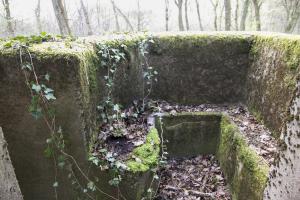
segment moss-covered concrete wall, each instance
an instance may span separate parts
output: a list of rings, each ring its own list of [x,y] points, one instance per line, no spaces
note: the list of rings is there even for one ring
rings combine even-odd
[[[274,131],[275,136],[279,137],[282,126],[287,116],[287,110],[295,92],[296,84],[296,80],[299,75],[300,55],[300,37],[283,35],[256,35],[254,37],[250,53],[252,61],[249,70],[247,78],[247,104],[250,110],[267,125],[270,129]]]
[[[266,187],[268,178],[269,170],[268,164],[264,161],[262,157],[258,156],[256,152],[247,145],[246,141],[239,131],[237,126],[233,124],[230,120],[228,116],[224,115],[221,120],[221,126],[220,143],[218,148],[217,155],[221,167],[226,177],[231,189],[232,199],[235,200],[262,200],[265,187]]]
[[[150,46],[149,63],[158,73],[157,78],[158,82],[154,84],[151,96],[154,99],[162,99],[174,103],[184,104],[219,103],[235,103],[244,101],[245,97],[245,81],[249,64],[250,38],[248,35],[224,34],[166,34],[168,35],[160,34],[152,36],[155,43]],[[142,98],[143,74],[138,64],[137,47],[129,42],[133,38],[129,38],[123,42],[130,45],[130,62],[123,67],[120,71],[116,82],[115,95],[122,103],[130,103],[133,99]],[[137,42],[140,40],[135,38]]]
[[[42,119],[36,120],[31,116],[28,110],[30,103],[30,92],[25,84],[25,79],[20,68],[20,62],[18,52],[2,49],[0,55],[0,123],[3,128],[8,145],[8,147],[24,199],[54,199],[54,189],[52,186],[55,180],[55,171],[52,158],[45,158],[44,151],[47,146],[46,139],[50,137],[49,130]],[[89,114],[85,105],[89,98],[86,93],[89,87],[86,83],[83,67],[89,67],[87,57],[88,49],[75,50],[71,50],[62,49],[52,50],[44,46],[40,47],[36,46],[31,51],[36,70],[40,76],[50,73],[50,82],[46,84],[55,90],[55,95],[57,99],[55,102],[55,109],[57,126],[61,126],[67,142],[67,148],[83,167],[86,156],[86,149],[84,144],[85,138],[85,133],[91,125],[86,123],[85,116]],[[60,195],[58,199],[73,199],[73,191],[70,182],[65,175],[65,171],[58,170],[59,184],[58,190]]]
[[[217,103],[245,103],[278,137],[291,115],[288,108],[296,97],[296,81],[299,73],[300,37],[285,35],[271,35],[252,33],[204,33],[176,34],[157,34],[152,37],[156,43],[150,47],[149,62],[158,72],[158,82],[154,84],[152,98],[166,100],[173,103],[186,104]],[[72,152],[78,152],[78,157],[85,158],[84,141],[94,129],[95,123],[95,107],[105,93],[103,89],[103,70],[96,71],[99,62],[95,57],[96,51],[87,42],[71,49],[62,43],[48,43],[32,47],[31,52],[37,67],[41,74],[48,72],[51,74],[51,84],[57,97],[56,106],[58,120],[61,124],[70,141]],[[0,125],[4,128],[5,137],[9,144],[9,149],[18,179],[21,184],[21,189],[26,198],[33,199],[47,199],[53,190],[51,186],[53,179],[53,174],[43,174],[53,170],[51,161],[42,156],[46,141],[47,132],[43,122],[32,119],[27,110],[30,101],[28,91],[24,83],[24,78],[20,69],[18,52],[6,51],[1,48],[0,57]],[[142,98],[142,72],[137,63],[138,58],[136,50],[137,42],[146,36],[131,36],[121,40],[129,46],[129,62],[118,70],[114,95],[119,103],[129,104],[133,99]],[[287,176],[300,178],[300,172],[296,172]],[[291,158],[289,162],[295,166],[297,159]],[[295,132],[291,133],[294,137],[299,132],[296,127]],[[287,139],[286,145],[290,147],[298,144],[290,144]],[[65,191],[61,194],[70,195],[69,191]],[[101,39],[103,43],[113,41]],[[92,43],[100,41],[96,39]]]
[[[297,86],[297,91],[293,100],[289,108],[289,118],[286,124],[285,123],[281,133],[282,145],[282,149],[272,169],[268,186],[265,191],[265,199],[268,200],[295,200],[299,199],[300,193],[300,125],[299,127],[300,122],[299,118],[300,110],[300,84],[298,81]]]

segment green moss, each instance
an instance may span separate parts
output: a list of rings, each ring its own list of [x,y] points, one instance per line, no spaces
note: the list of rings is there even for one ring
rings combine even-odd
[[[254,40],[254,43],[252,47],[252,51],[250,51],[254,54],[256,54],[261,50],[259,49],[266,48],[271,47],[271,48],[281,52],[283,55],[284,61],[289,69],[293,70],[298,69],[298,68],[300,64],[300,37],[286,36],[277,37],[273,35],[271,36],[256,36]]]
[[[172,49],[172,50],[185,48],[196,47],[211,47],[213,42],[215,44],[220,44],[224,45],[228,44],[232,45],[234,44],[238,49],[239,45],[247,51],[247,50],[249,50],[244,48],[244,44],[249,42],[248,40],[248,36],[235,34],[222,34],[218,33],[220,34],[180,34],[174,35],[170,34],[164,35],[160,35],[156,38],[157,42],[164,46],[165,45],[168,49]]]
[[[152,128],[148,134],[146,140],[145,144],[141,145],[143,146],[138,147],[133,150],[133,154],[132,156],[133,158],[127,161],[127,165],[129,168],[129,170],[135,173],[138,172],[144,172],[148,171],[152,167],[157,165],[158,163],[159,154],[160,150],[160,141],[157,129],[153,128]]]
[[[250,113],[253,115],[256,120],[257,121],[261,124],[262,124],[264,123],[262,113],[258,110],[260,109],[257,109],[254,105],[250,105],[249,108]]]
[[[248,146],[245,140],[241,134],[236,126],[230,122],[230,120],[227,116],[223,116],[221,123],[221,138],[218,153],[217,155],[221,166],[230,184],[231,188],[232,195],[234,200],[237,199],[241,200],[245,199],[250,200],[261,200],[263,197],[263,193],[267,183],[268,178],[269,168],[266,162],[253,150]]]

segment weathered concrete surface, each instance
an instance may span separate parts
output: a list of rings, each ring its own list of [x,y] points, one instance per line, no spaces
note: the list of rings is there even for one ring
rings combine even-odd
[[[149,61],[150,65],[158,72],[157,78],[158,82],[154,82],[152,92],[150,97],[154,99],[162,99],[174,103],[193,105],[193,104],[210,103],[236,103],[244,101],[245,97],[245,81],[249,65],[250,37],[246,35],[237,35],[231,34],[225,35],[219,34],[185,34],[154,35],[155,44],[150,47]],[[126,65],[118,70],[114,91],[116,99],[123,103],[130,103],[133,99],[142,98],[143,84],[143,73],[141,69],[138,65],[138,59],[136,47],[131,49],[130,62]]]
[[[154,84],[152,98],[166,100],[172,103],[187,104],[218,103],[245,103],[257,113],[268,127],[278,134],[286,125],[289,115],[286,111],[295,96],[295,81],[299,73],[299,50],[300,38],[288,35],[280,36],[272,35],[266,36],[255,33],[251,34],[215,34],[211,35],[207,34],[173,34],[153,37],[157,44],[151,47],[149,62],[158,72],[158,82]],[[3,128],[14,167],[25,199],[51,199],[53,192],[53,174],[50,173],[53,169],[51,160],[44,158],[42,154],[47,136],[46,128],[41,121],[36,121],[28,114],[27,107],[30,101],[27,89],[24,84],[24,80],[19,68],[17,56],[0,55],[0,96],[5,98],[0,98],[0,124]],[[89,93],[82,83],[85,79],[79,69],[80,63],[77,59],[71,56],[67,57],[51,54],[36,62],[43,73],[50,72],[52,78],[53,88],[58,99],[56,103],[58,120],[71,143],[71,151],[78,152],[78,156],[84,158],[85,156],[83,139],[87,129],[88,118],[93,117],[90,113],[83,111],[85,106],[89,105],[94,108],[99,98],[90,102],[85,100]],[[119,103],[129,104],[133,99],[142,98],[142,72],[137,63],[136,49],[132,49],[130,57],[131,61],[119,70],[114,94]],[[291,166],[296,166],[300,163],[297,157],[292,157],[288,151],[283,151],[281,157],[289,157]],[[99,83],[99,96],[104,95],[102,74],[100,70],[95,78]],[[299,177],[300,172],[294,168],[293,173],[287,173],[286,183],[294,177]],[[289,192],[295,196],[300,196],[300,192],[294,185]],[[285,170],[286,166],[284,163],[277,165],[278,171]],[[285,184],[277,184],[278,191],[284,191]],[[298,133],[299,128],[293,125],[294,135]],[[62,192],[63,196],[72,193],[67,189]],[[293,145],[298,140],[290,138]]]
[[[13,165],[12,165],[7,146],[8,145],[4,137],[1,126],[0,128],[0,178],[0,199],[3,200],[23,200],[23,198],[15,173]]]
[[[55,168],[53,165],[53,159],[45,157],[44,152],[46,146],[46,139],[50,137],[48,129],[42,119],[36,120],[32,117],[28,111],[28,107],[30,103],[30,95],[28,89],[25,84],[25,80],[19,65],[18,57],[2,57],[0,59],[0,123],[4,131],[13,165],[17,176],[24,199],[33,200],[53,200],[55,194],[52,186],[55,180]],[[84,145],[84,127],[82,116],[81,97],[78,68],[79,64],[77,59],[53,58],[49,57],[41,61],[35,60],[34,61],[39,74],[44,74],[49,73],[52,81],[48,84],[55,90],[55,95],[57,98],[55,105],[57,113],[57,126],[61,126],[68,144],[67,148],[78,161],[80,165],[86,157],[86,149]],[[59,199],[73,199],[73,194],[72,187],[69,180],[67,179],[66,172],[58,169],[57,175],[59,184],[58,191]]]
[[[248,72],[247,79],[247,99],[246,103],[251,111],[259,118],[264,121],[264,123],[270,130],[274,131],[274,135],[278,137],[285,122],[285,118],[287,117],[286,112],[293,97],[294,91],[299,70],[299,63],[298,59],[299,53],[300,38],[284,35],[265,35],[261,34],[254,37],[250,53],[253,60]]]
[[[283,143],[284,149],[280,152],[278,161],[274,167],[273,165],[270,179],[269,184],[265,191],[265,199],[270,200],[300,200],[300,122],[299,118],[300,112],[300,82],[298,82],[297,87],[297,92],[295,97],[289,109],[291,117],[289,121],[285,126],[281,134],[284,144]]]
[[[166,145],[168,152],[168,158],[191,157],[200,155],[215,154],[217,151],[217,147],[219,142],[220,134],[220,123],[221,115],[217,114],[213,115],[212,114],[198,113],[190,114],[192,113],[180,113],[179,115],[171,116],[164,116],[162,119],[162,123],[164,139],[168,141]],[[159,120],[156,120],[157,128],[161,129]]]

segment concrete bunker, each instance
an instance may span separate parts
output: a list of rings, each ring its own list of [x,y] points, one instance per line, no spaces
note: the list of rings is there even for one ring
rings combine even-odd
[[[256,199],[295,199],[299,197],[300,174],[298,166],[300,162],[298,105],[299,91],[300,40],[298,36],[250,33],[241,33],[185,34],[158,34],[153,37],[156,42],[150,53],[150,61],[156,68],[159,74],[158,81],[150,98],[163,100],[184,105],[219,104],[244,104],[256,118],[272,131],[282,148],[271,166],[269,180],[263,196]],[[56,90],[58,118],[61,122],[69,142],[69,150],[80,160],[79,164],[85,166],[89,137],[96,128],[95,108],[101,96],[103,85],[101,70],[97,70],[96,40],[75,42],[69,48],[61,43],[48,43],[31,46],[30,50],[41,74],[50,73],[53,78],[51,82]],[[3,129],[14,168],[24,199],[53,199],[53,168],[50,161],[44,157],[43,152],[47,138],[44,133],[46,128],[42,121],[34,121],[26,110],[29,101],[22,74],[19,69],[18,53],[12,49],[6,49],[1,46],[0,59],[0,96],[6,98],[0,98],[0,125]],[[98,39],[105,43],[117,45],[124,43],[130,47],[130,62],[118,72],[117,83],[114,89],[114,96],[124,105],[141,96],[143,90],[141,86],[140,72],[136,63],[138,59],[135,50],[136,41],[145,36],[129,36],[119,39]],[[66,188],[59,188],[63,199],[70,199],[75,195],[68,185],[68,180],[63,178],[61,182]],[[261,195],[262,188],[256,187],[256,191]],[[248,151],[238,151],[251,155]],[[236,129],[228,126],[226,130]],[[236,142],[241,141],[235,138],[231,139]],[[236,191],[237,199],[241,198]],[[231,152],[224,150],[223,154]]]

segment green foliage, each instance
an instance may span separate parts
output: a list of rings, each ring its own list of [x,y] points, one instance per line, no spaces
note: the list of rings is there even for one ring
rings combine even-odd
[[[157,129],[153,128],[152,128],[148,134],[147,137],[145,144],[133,150],[132,159],[128,160],[126,164],[129,168],[129,170],[135,173],[138,172],[144,172],[148,170],[152,167],[157,165],[159,160],[160,145],[160,141]]]

